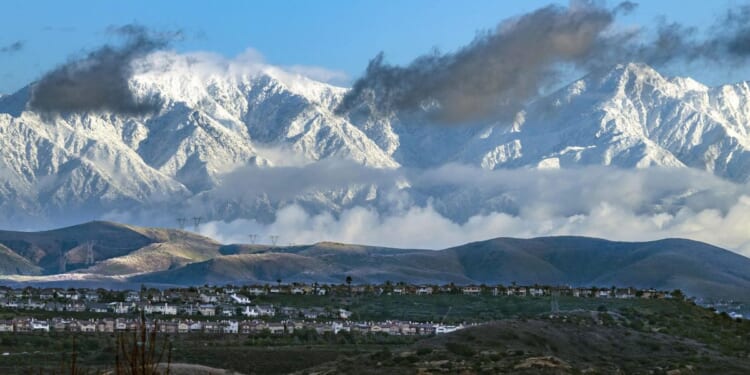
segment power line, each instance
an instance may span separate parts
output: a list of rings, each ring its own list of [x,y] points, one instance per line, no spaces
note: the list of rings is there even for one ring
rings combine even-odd
[[[187,218],[183,217],[178,217],[177,220],[180,230],[184,230],[187,220]]]
[[[258,235],[256,234],[251,234],[249,235],[250,241],[251,244],[255,244],[257,240]]]

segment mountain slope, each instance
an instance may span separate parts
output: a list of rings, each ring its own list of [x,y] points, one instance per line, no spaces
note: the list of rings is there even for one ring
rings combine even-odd
[[[107,222],[90,222],[81,225],[43,232],[22,232],[0,231],[0,250],[7,250],[9,259],[17,259],[25,272],[8,272],[12,274],[37,273],[56,274],[61,272],[61,258],[65,257],[65,271],[89,272],[106,275],[111,275],[161,270],[176,265],[183,265],[194,261],[205,260],[218,255],[219,244],[207,238],[175,230],[137,227]],[[92,245],[93,260],[98,263],[87,269],[88,243]],[[8,261],[6,268],[15,263]]]
[[[543,284],[585,286],[628,286],[666,290],[681,289],[691,295],[750,299],[750,259],[704,243],[679,239],[670,239],[648,242],[616,242],[583,237],[546,237],[533,239],[498,238],[437,251],[427,250],[408,250],[326,243],[296,247],[226,246],[219,251],[224,255],[205,262],[189,264],[181,268],[136,277],[133,281],[146,282],[189,284],[237,282],[273,283],[278,277],[287,282],[299,281],[340,283],[346,276],[352,276],[356,282],[404,281],[414,283],[498,283]]]
[[[373,102],[364,102],[344,115],[334,110],[348,91],[269,66],[215,66],[201,56],[158,52],[138,60],[130,85],[138,98],[161,98],[157,112],[141,116],[101,112],[42,114],[26,108],[33,85],[0,99],[0,208],[5,214],[0,219],[2,225],[17,228],[44,225],[68,225],[93,218],[132,217],[163,225],[179,216],[201,216],[210,220],[254,219],[270,223],[277,210],[294,202],[312,213],[337,213],[360,205],[387,212],[396,190],[400,201],[423,205],[433,201],[446,206],[440,213],[457,222],[490,209],[513,214],[514,209],[503,192],[466,191],[458,193],[445,185],[411,189],[410,181],[355,180],[371,170],[319,186],[307,187],[304,181],[288,195],[274,195],[275,191],[245,191],[244,186],[253,182],[242,171],[261,171],[257,175],[287,166],[303,168],[318,161],[347,161],[367,168],[412,171],[458,163],[490,170],[521,168],[571,168],[596,165],[629,168],[664,167],[700,169],[741,184],[750,179],[750,87],[746,82],[710,88],[689,78],[669,78],[642,64],[626,64],[590,74],[528,105],[513,121],[494,119],[450,126],[433,123],[427,109],[414,112],[377,113]],[[687,188],[664,199],[677,201],[691,190]],[[459,200],[460,209],[449,208]]]
[[[747,117],[749,113],[747,83],[710,88],[688,78],[666,78],[648,66],[632,63],[618,66],[609,71],[593,73],[534,103],[508,127],[492,126],[470,141],[459,159],[492,168],[527,166],[564,167],[579,165],[611,165],[628,168],[653,166],[688,167],[706,170],[731,180],[743,182],[749,178],[748,129]]]

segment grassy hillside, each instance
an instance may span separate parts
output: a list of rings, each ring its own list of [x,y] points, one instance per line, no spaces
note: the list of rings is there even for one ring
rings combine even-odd
[[[0,245],[15,255],[16,262],[29,262],[23,274],[54,274],[59,272],[60,258],[63,253],[67,258],[66,271],[86,269],[86,243],[93,242],[94,259],[99,263],[88,271],[108,275],[159,270],[184,265],[190,262],[206,260],[218,255],[219,244],[212,240],[192,233],[168,229],[145,228],[100,221],[55,230],[39,232],[22,232],[0,231]]]
[[[0,275],[38,275],[42,273],[42,269],[23,257],[14,252],[10,249],[0,244]]]
[[[628,286],[666,290],[681,289],[691,295],[721,298],[750,298],[750,259],[704,243],[675,239],[639,243],[617,242],[581,237],[549,237],[534,239],[499,238],[437,251],[381,248],[333,243],[321,243],[307,246],[275,247],[256,245],[231,245],[220,247],[219,252],[226,255],[202,263],[190,264],[185,267],[140,277],[136,281],[186,284],[219,283],[240,281],[273,283],[278,278],[287,281],[340,283],[346,276],[352,276],[355,283],[380,283],[388,280],[414,283],[507,284],[565,284],[577,286]]]
[[[666,290],[681,289],[692,296],[750,300],[750,259],[723,249],[700,242],[678,239],[644,242],[619,242],[572,236],[526,239],[500,238],[471,243],[443,250],[398,249],[327,242],[300,246],[222,245],[208,238],[188,232],[168,229],[138,227],[106,222],[92,222],[76,226],[38,233],[0,232],[0,258],[6,259],[0,271],[6,274],[56,274],[59,269],[59,258],[63,252],[68,259],[67,271],[104,276],[135,275],[128,281],[186,285],[210,283],[247,282],[274,283],[278,278],[286,281],[338,283],[348,275],[357,283],[407,282],[411,283],[504,284],[564,284],[576,286],[628,286]],[[93,240],[96,265],[86,265],[86,245]]]

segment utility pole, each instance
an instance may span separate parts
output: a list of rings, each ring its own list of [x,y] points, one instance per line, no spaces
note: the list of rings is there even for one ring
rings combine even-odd
[[[195,217],[193,217],[194,228],[194,232],[198,232],[198,229],[201,222],[203,218],[199,216]]]
[[[271,241],[272,245],[272,246],[276,246],[277,243],[279,238],[279,235],[270,235],[269,237]]]
[[[559,290],[552,290],[551,293],[551,314],[557,314],[560,312],[559,305],[559,298],[560,294]]]
[[[255,244],[257,240],[257,236],[259,235],[255,234],[250,234],[249,236],[251,244]]]
[[[180,230],[184,230],[187,220],[187,218],[183,217],[178,217],[177,220]]]

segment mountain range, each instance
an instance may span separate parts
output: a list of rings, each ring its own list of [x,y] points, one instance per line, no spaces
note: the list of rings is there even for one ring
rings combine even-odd
[[[278,209],[293,202],[313,212],[338,212],[353,206],[386,207],[394,189],[416,201],[461,202],[461,210],[444,208],[443,215],[461,221],[491,205],[501,211],[503,197],[454,196],[452,190],[434,186],[426,190],[412,188],[409,181],[346,180],[294,190],[285,195],[273,195],[281,189],[250,172],[282,171],[329,163],[345,163],[375,174],[398,170],[424,170],[454,163],[488,170],[530,168],[574,168],[584,166],[608,166],[628,169],[655,166],[700,169],[732,182],[745,183],[750,177],[750,87],[746,82],[710,88],[689,78],[667,78],[646,65],[631,63],[592,73],[530,103],[510,121],[489,119],[469,124],[447,125],[433,123],[428,110],[413,112],[378,113],[374,102],[364,101],[344,114],[336,111],[347,90],[268,66],[252,69],[208,69],[190,56],[158,51],[141,60],[129,86],[138,99],[160,98],[158,111],[144,115],[122,114],[104,111],[54,114],[37,112],[28,107],[34,83],[0,100],[0,224],[9,229],[69,224],[146,209],[170,217],[161,223],[174,223],[174,217],[199,215],[211,221],[250,218],[269,223]],[[266,189],[253,189],[255,182]]]
[[[613,285],[666,290],[681,289],[691,296],[748,300],[750,287],[750,259],[723,249],[699,242],[681,239],[669,239],[647,242],[617,242],[585,237],[549,237],[529,239],[497,238],[440,250],[399,249],[326,242],[309,245],[280,246],[236,244],[224,245],[205,237],[174,229],[146,228],[107,222],[92,222],[46,232],[0,232],[0,260],[3,282],[11,284],[18,282],[54,285],[93,284],[123,287],[137,285],[191,285],[239,283],[312,282],[340,284],[350,275],[355,283],[391,282],[479,284],[542,284],[609,287]]]

